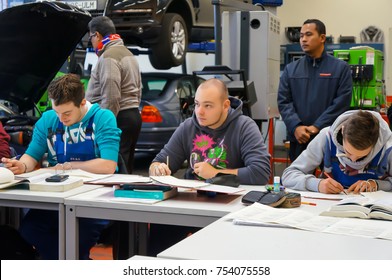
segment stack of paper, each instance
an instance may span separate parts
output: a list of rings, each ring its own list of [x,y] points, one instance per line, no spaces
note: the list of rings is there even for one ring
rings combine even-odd
[[[179,179],[172,176],[151,176],[150,178],[154,181],[158,182],[158,183],[176,187],[196,189],[202,191],[208,191],[212,192],[232,194],[237,193],[243,191],[243,189],[219,185],[215,185],[203,182],[203,181],[183,179]]]

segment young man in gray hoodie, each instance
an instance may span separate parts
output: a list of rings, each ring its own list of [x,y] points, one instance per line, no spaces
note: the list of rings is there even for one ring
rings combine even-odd
[[[182,123],[177,129],[169,141],[155,158],[150,166],[150,175],[169,175],[181,168],[184,161],[188,160],[189,167],[185,177],[189,179],[209,179],[220,173],[237,175],[241,184],[265,185],[268,181],[271,172],[270,165],[270,156],[263,141],[261,133],[255,122],[247,116],[242,115],[242,101],[228,96],[228,91],[225,84],[217,79],[211,79],[204,82],[198,87],[195,97],[195,110],[193,116]],[[167,165],[167,158],[169,158],[169,165]]]
[[[242,114],[242,101],[228,96],[228,91],[226,85],[218,79],[211,79],[204,82],[198,87],[195,97],[195,110],[193,116],[184,121],[177,129],[169,141],[155,158],[150,166],[150,175],[169,175],[181,168],[184,161],[188,160],[188,169],[184,178],[202,180],[211,178],[220,173],[237,175],[241,184],[263,185],[267,184],[271,172],[270,165],[270,156],[265,145],[259,128],[251,118]],[[193,228],[177,226],[150,224],[150,232],[149,255],[153,256],[184,238],[191,232],[195,232],[199,228]]]
[[[345,190],[356,193],[360,192],[381,190],[386,191],[392,191],[392,156],[390,152],[392,148],[392,133],[388,125],[382,118],[379,113],[371,111],[354,110],[345,112],[336,119],[332,126],[322,129],[315,139],[311,142],[307,148],[283,173],[282,180],[284,186],[292,189],[328,193],[339,193]],[[314,170],[322,163],[324,164],[323,178],[318,178],[313,175]]]

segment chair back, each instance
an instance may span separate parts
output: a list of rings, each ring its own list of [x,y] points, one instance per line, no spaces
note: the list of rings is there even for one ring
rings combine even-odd
[[[117,165],[117,169],[116,173],[121,174],[129,174],[127,167],[123,158],[121,154],[119,152],[118,157]]]

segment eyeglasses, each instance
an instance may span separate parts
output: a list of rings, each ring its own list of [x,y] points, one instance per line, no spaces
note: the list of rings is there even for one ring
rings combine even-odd
[[[90,42],[92,38],[96,36],[97,36],[97,32],[94,33],[89,36],[89,40]]]

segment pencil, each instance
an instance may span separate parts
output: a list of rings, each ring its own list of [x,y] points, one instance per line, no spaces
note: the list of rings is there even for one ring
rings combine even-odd
[[[169,156],[167,156],[166,160],[166,164],[169,168]]]
[[[332,178],[328,173],[324,171],[323,173],[327,178],[331,178],[332,180]],[[346,196],[348,194],[346,192],[343,188],[343,192]]]
[[[323,173],[327,178],[331,178],[332,180],[332,178],[328,173],[324,171]]]
[[[303,204],[313,206],[317,206],[317,204],[315,203],[302,201],[301,204]]]
[[[325,200],[336,201],[340,201],[343,199],[339,198],[333,198],[319,197],[303,196],[305,198],[312,199]]]

